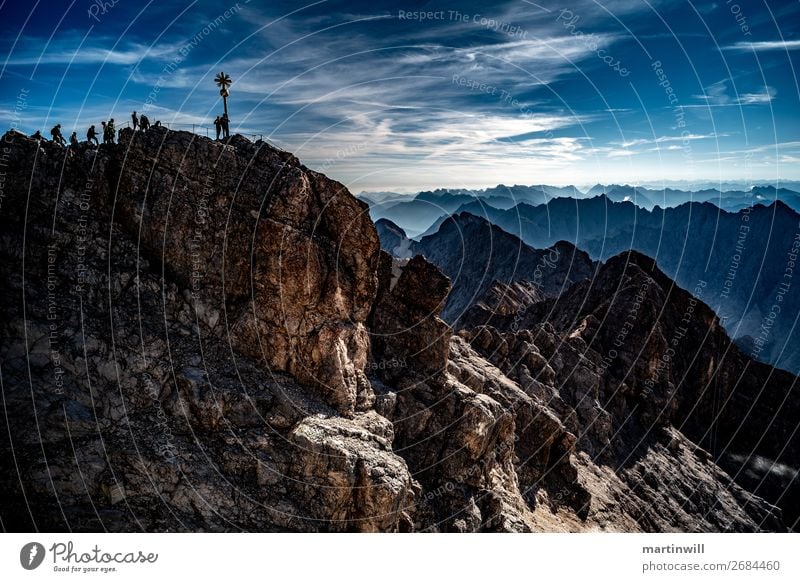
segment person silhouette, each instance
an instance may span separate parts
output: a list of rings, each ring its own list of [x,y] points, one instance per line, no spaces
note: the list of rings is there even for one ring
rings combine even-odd
[[[91,143],[93,140],[98,147],[99,147],[99,143],[97,137],[97,133],[94,125],[91,125],[87,131],[86,138],[87,136],[87,143]]]
[[[70,145],[76,148],[79,144],[79,140],[78,140],[76,131],[73,131],[70,137]]]
[[[139,126],[139,119],[137,116],[137,112],[133,111],[131,115],[132,125],[133,130],[136,131]]]
[[[228,138],[230,137],[229,130],[229,120],[227,115],[225,114],[224,113],[221,119],[221,123],[223,131],[223,137],[227,139]]]
[[[220,116],[217,116],[214,121],[214,124],[216,132],[216,138],[218,141],[220,137],[221,127],[221,121]]]
[[[109,135],[109,142],[114,145],[116,138],[116,132],[114,120],[112,117],[107,124],[107,128]]]
[[[147,114],[142,114],[140,118],[140,125],[141,131],[145,132],[149,129],[150,125],[149,118],[145,115]]]
[[[60,145],[64,146],[66,145],[66,141],[61,133],[61,124],[56,124],[51,130],[52,141]]]

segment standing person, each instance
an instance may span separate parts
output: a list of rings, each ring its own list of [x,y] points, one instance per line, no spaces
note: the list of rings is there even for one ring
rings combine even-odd
[[[229,130],[229,120],[227,114],[223,114],[221,121],[222,125],[224,139],[225,137],[226,139],[230,137]]]
[[[104,121],[101,122],[103,137],[103,144],[107,144],[109,141],[109,135],[107,123]]]
[[[91,144],[93,140],[98,147],[99,147],[99,143],[97,139],[97,133],[94,125],[91,125],[88,130],[86,135],[87,139],[87,142]]]
[[[216,140],[219,140],[220,136],[221,128],[221,121],[220,116],[217,116],[214,121],[214,124],[216,132]]]
[[[149,127],[150,127],[149,118],[145,115],[147,114],[142,114],[140,118],[140,125],[141,131],[146,132]]]
[[[66,142],[61,133],[61,124],[56,124],[51,130],[52,141],[60,145],[65,146]]]
[[[69,139],[68,156],[71,159],[75,154],[79,145],[79,142],[77,136],[77,132],[73,131]]]
[[[131,115],[132,125],[133,130],[136,131],[139,125],[139,119],[136,111],[133,111]]]
[[[112,117],[108,122],[107,127],[109,134],[109,139],[110,143],[114,144],[116,139],[116,132],[114,120]]]

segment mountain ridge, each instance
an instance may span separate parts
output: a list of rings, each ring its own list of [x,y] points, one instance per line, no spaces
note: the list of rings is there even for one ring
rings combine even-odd
[[[625,250],[634,249],[656,258],[660,266],[683,287],[691,290],[698,279],[705,279],[710,283],[708,300],[725,318],[727,327],[737,337],[755,337],[772,305],[795,238],[800,230],[800,215],[783,202],[775,201],[767,206],[761,204],[735,212],[724,211],[709,203],[685,203],[673,208],[648,210],[639,208],[630,202],[615,202],[602,195],[582,200],[556,199],[544,206],[519,205],[513,209],[504,211],[470,204],[457,210],[479,215],[535,248],[544,248],[559,240],[567,240],[588,253],[593,259],[602,261]],[[800,352],[791,321],[785,318],[776,323],[769,338],[769,344],[760,357],[789,370],[800,370]],[[793,290],[780,301],[787,300],[800,311],[800,295]],[[723,265],[718,269],[708,269],[711,264]]]
[[[0,474],[4,492],[0,513],[6,529],[62,531],[782,531],[791,526],[778,507],[739,485],[678,427],[658,424],[658,437],[635,447],[637,459],[617,468],[603,453],[609,434],[604,428],[624,422],[624,415],[599,400],[602,360],[579,358],[591,321],[578,330],[532,320],[503,333],[487,326],[456,333],[440,316],[454,283],[420,254],[400,261],[381,251],[377,230],[361,204],[341,184],[306,168],[292,155],[237,136],[220,143],[187,132],[156,128],[145,133],[122,130],[119,145],[66,149],[19,135],[10,136],[0,253],[9,275],[0,279],[0,357],[7,428],[0,437],[1,458],[17,462]],[[571,281],[569,268],[552,281],[566,301],[597,278]],[[520,283],[517,303],[531,316],[544,299]],[[495,228],[480,219],[465,218],[479,232]],[[607,283],[590,293],[607,299],[613,287]],[[561,321],[582,309],[564,304]],[[762,422],[768,408],[760,406],[755,419]],[[658,488],[647,485],[655,474],[662,482]],[[639,384],[651,377],[639,370]]]

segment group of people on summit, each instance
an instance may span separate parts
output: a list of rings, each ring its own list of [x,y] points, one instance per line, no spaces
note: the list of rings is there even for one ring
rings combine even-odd
[[[114,119],[110,118],[107,122],[101,122],[102,130],[103,144],[115,144],[117,133]],[[225,138],[230,137],[228,116],[224,114],[215,118],[214,123],[216,131],[216,139],[220,140],[220,134]],[[144,114],[138,115],[134,110],[131,115],[131,125],[134,131],[139,130],[146,132],[151,126],[149,118]],[[50,131],[53,143],[66,147],[67,143],[61,131],[61,124],[56,124]],[[88,128],[86,135],[86,142],[90,144],[93,142],[99,148],[98,133],[94,124]],[[80,143],[77,136],[77,132],[73,131],[69,139],[69,145],[76,148]],[[36,139],[43,139],[41,132],[37,130],[32,137]],[[161,122],[156,120],[152,127],[161,127]]]
[[[117,131],[114,118],[111,118],[107,121],[101,121],[103,144],[116,144]],[[131,120],[134,131],[138,129],[142,131],[146,131],[151,127],[149,119],[145,114],[138,116],[136,110],[131,113]],[[51,137],[53,142],[62,146],[67,146],[67,141],[65,140],[61,131],[61,123],[54,126],[50,131]],[[99,148],[98,133],[94,124],[88,128],[86,135],[86,142],[90,144],[93,142]],[[76,131],[73,131],[69,139],[69,146],[79,146],[79,142]],[[37,130],[32,137],[35,139],[42,139],[41,132]],[[162,124],[157,120],[153,126],[157,127]]]

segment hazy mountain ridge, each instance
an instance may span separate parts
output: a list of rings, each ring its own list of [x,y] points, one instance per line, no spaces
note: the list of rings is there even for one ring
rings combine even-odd
[[[535,287],[542,296],[557,296],[577,281],[591,277],[598,265],[584,252],[565,241],[559,241],[545,249],[533,249],[519,239],[486,220],[468,213],[459,213],[445,219],[436,233],[424,237],[419,241],[410,240],[400,227],[385,219],[378,220],[376,227],[383,250],[399,260],[421,254],[450,278],[452,287],[442,311],[442,318],[449,323],[457,325],[459,320],[475,303],[483,300],[492,289],[498,288],[522,292],[522,288],[512,284],[521,283]]]
[[[800,309],[800,288],[784,277],[800,232],[800,215],[782,202],[755,206],[735,212],[727,212],[708,202],[691,202],[667,209],[658,208],[648,211],[629,202],[614,202],[604,195],[596,197],[582,200],[558,198],[543,206],[520,205],[505,211],[474,203],[459,208],[458,212],[479,215],[520,238],[533,248],[545,248],[560,240],[568,241],[585,251],[594,259],[601,261],[632,248],[654,258],[662,269],[685,289],[693,289],[699,280],[707,283],[705,299],[723,318],[726,327],[735,339],[760,338],[762,345],[752,354],[763,360],[793,371],[800,370],[800,344],[794,318]],[[784,316],[777,318],[768,316],[777,301],[783,305]],[[781,283],[790,285],[787,290],[781,290]]]
[[[768,185],[737,189],[706,188],[694,190],[687,190],[665,187],[660,189],[641,186],[597,184],[584,192],[573,186],[557,187],[543,185],[529,186],[499,186],[480,190],[456,189],[440,189],[409,195],[386,193],[363,193],[358,196],[370,205],[370,212],[374,221],[384,218],[395,222],[413,239],[435,232],[442,220],[450,213],[466,210],[475,213],[469,203],[475,203],[488,206],[487,211],[494,209],[508,210],[519,204],[539,206],[558,198],[584,199],[605,195],[614,202],[631,202],[644,209],[671,208],[690,202],[709,202],[724,210],[733,212],[759,204],[768,205],[775,201],[780,201],[800,212],[800,195],[796,190]]]

